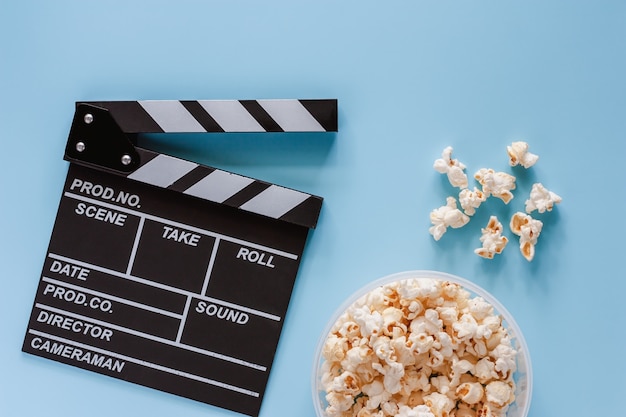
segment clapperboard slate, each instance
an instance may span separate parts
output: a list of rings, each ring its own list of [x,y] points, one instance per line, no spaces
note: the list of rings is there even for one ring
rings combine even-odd
[[[133,139],[137,133],[200,132],[337,132],[337,100],[229,100],[219,101],[78,102],[64,157],[70,164],[22,351],[256,417],[259,410],[309,229],[315,227],[323,200],[316,196],[137,147]]]

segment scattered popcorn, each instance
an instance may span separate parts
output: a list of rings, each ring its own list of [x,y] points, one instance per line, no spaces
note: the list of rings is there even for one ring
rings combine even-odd
[[[483,193],[488,197],[492,195],[499,198],[507,204],[513,199],[513,195],[510,191],[516,188],[516,183],[515,185],[516,178],[509,174],[502,172],[496,172],[492,169],[482,168],[475,173],[474,177],[482,186]]]
[[[483,416],[504,417],[509,406],[514,400],[516,360],[517,351],[513,347],[510,336],[493,306],[480,297],[473,296],[458,284],[440,280],[419,278],[393,282],[372,290],[355,301],[334,324],[322,350],[323,360],[320,380],[327,399],[326,415],[330,417],[468,417]],[[365,323],[377,323],[366,327]]]
[[[475,186],[473,191],[466,188],[460,191],[459,196],[459,202],[464,211],[466,215],[471,216],[475,215],[475,209],[477,209],[482,203],[486,201],[487,196],[480,190],[478,190]]]
[[[537,209],[539,213],[543,213],[546,211],[552,211],[554,205],[559,203],[562,201],[561,197],[553,192],[548,190],[540,183],[534,183],[530,193],[530,198],[526,202],[525,210],[528,214]]]
[[[520,243],[520,250],[522,254],[529,262],[533,260],[535,252],[535,246],[542,229],[543,224],[540,220],[534,219],[528,214],[521,212],[516,212],[512,217],[510,223],[510,228],[512,232],[520,237],[519,241]]]
[[[509,146],[507,146],[507,152],[509,156],[509,162],[511,166],[521,165],[525,168],[529,168],[534,165],[537,161],[539,157],[527,151],[529,147],[527,143],[522,141],[518,141],[513,143]]]
[[[448,179],[451,185],[455,187],[464,188],[468,187],[468,178],[464,171],[466,166],[456,159],[452,159],[451,156],[453,148],[449,146],[442,151],[442,158],[435,160],[433,167],[437,171],[443,174],[447,174]]]
[[[453,148],[449,146],[443,150],[441,158],[435,160],[434,167],[438,172],[447,174],[450,182],[453,186],[461,188],[458,197],[459,210],[455,197],[448,197],[445,205],[430,212],[431,225],[429,232],[437,242],[450,227],[457,228],[466,225],[479,207],[491,196],[497,197],[508,205],[514,197],[512,191],[516,189],[516,180],[515,176],[488,168],[482,168],[473,175],[483,189],[474,188],[470,190],[465,172],[466,166],[452,157]],[[510,220],[511,231],[520,237],[519,241],[521,255],[530,262],[534,258],[537,239],[543,227],[543,223],[517,211]],[[496,216],[491,216],[487,226],[481,229],[481,247],[475,249],[474,253],[486,259],[492,259],[503,251],[509,240],[503,233],[503,227]],[[554,206],[562,201],[561,197],[555,193],[546,189],[540,182],[532,185],[529,198],[525,202],[525,213],[529,215],[536,210],[540,213],[553,210]],[[516,141],[507,146],[510,166],[520,165],[530,169],[540,157],[528,151],[529,145],[522,141]],[[483,349],[483,345],[475,344],[472,349]],[[424,343],[428,338],[420,339],[420,343]],[[436,361],[436,356],[430,359]],[[492,331],[486,328],[481,330]]]
[[[491,216],[486,227],[481,229],[482,233],[480,240],[482,243],[482,248],[477,248],[474,252],[481,257],[489,259],[493,259],[495,254],[500,254],[506,246],[508,242],[507,237],[502,235],[503,230],[503,226],[498,220],[496,216]]]
[[[448,197],[446,205],[434,210],[430,214],[430,219],[433,226],[429,228],[429,232],[437,242],[447,230],[447,227],[458,228],[463,226],[469,222],[469,217],[457,208],[457,204],[454,197]]]

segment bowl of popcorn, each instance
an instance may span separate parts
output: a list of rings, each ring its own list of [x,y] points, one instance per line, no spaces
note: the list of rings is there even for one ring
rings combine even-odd
[[[457,276],[435,271],[408,271],[387,276],[371,283],[360,290],[343,303],[324,330],[317,346],[312,376],[313,400],[317,417],[527,417],[530,407],[532,387],[532,371],[527,347],[521,331],[511,315],[497,299],[476,284]]]

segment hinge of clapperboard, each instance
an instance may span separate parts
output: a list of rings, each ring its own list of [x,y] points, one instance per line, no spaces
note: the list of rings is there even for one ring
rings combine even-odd
[[[176,100],[77,102],[74,116],[65,152],[66,160],[124,176],[129,179],[176,191],[250,212],[311,228],[315,228],[323,198],[305,193],[141,148],[136,145],[136,134],[151,133],[275,132],[337,132],[337,99],[287,99],[282,100],[222,100],[180,101]]]

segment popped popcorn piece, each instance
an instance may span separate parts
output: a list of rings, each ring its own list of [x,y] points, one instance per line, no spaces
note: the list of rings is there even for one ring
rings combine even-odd
[[[415,349],[415,352],[419,354],[426,353],[430,350],[434,343],[434,337],[423,332],[421,333],[412,332],[410,336],[409,335],[409,340],[412,342]]]
[[[407,339],[405,334],[398,336],[399,332],[397,332],[391,340],[391,345],[396,357],[396,361],[400,363],[405,367],[415,364],[415,360],[416,360],[413,349],[413,345],[411,341]]]
[[[504,412],[503,410],[493,406],[493,405],[489,403],[485,403],[481,408],[477,410],[476,415],[476,417],[505,417]]]
[[[462,341],[470,339],[474,337],[478,327],[478,325],[476,321],[472,315],[466,313],[461,316],[460,320],[453,324],[453,328],[456,333],[457,338]]]
[[[370,357],[373,353],[372,349],[366,345],[356,345],[344,352],[344,358],[341,362],[343,369],[347,371],[356,372],[360,365],[370,361]],[[360,370],[363,372],[363,369]]]
[[[322,385],[327,386],[331,385],[335,377],[341,374],[341,365],[336,362],[330,362],[327,360],[323,362],[321,371],[322,375],[321,381]]]
[[[324,357],[327,361],[335,361],[343,359],[345,355],[345,351],[347,347],[347,340],[344,338],[333,334],[329,336],[324,345],[322,353]]]
[[[409,327],[413,333],[424,333],[432,335],[436,334],[440,329],[442,325],[442,320],[440,320],[437,311],[429,308],[424,311],[423,315],[418,317],[411,322]]]
[[[461,400],[468,404],[475,404],[479,402],[482,398],[484,394],[484,390],[482,384],[478,382],[471,383],[467,382],[462,384],[456,389],[456,393]]]
[[[423,306],[422,305],[419,301],[415,300],[410,300],[409,304],[403,307],[406,307],[404,308],[403,308],[404,318],[408,320],[411,320],[418,316],[423,310]]]
[[[463,226],[469,222],[469,217],[457,208],[457,204],[454,197],[448,197],[446,200],[446,205],[434,210],[430,214],[430,220],[433,226],[429,228],[429,232],[433,237],[437,241],[444,235],[448,227],[459,228]]]
[[[394,307],[389,307],[382,311],[383,324],[382,328],[385,335],[390,335],[397,329],[403,330],[402,329],[406,330],[406,325],[402,322],[403,314],[402,310]]]
[[[370,410],[366,408],[361,408],[357,414],[357,417],[385,417],[383,411],[379,410],[375,412]]]
[[[351,321],[344,323],[342,327],[338,331],[338,336],[342,336],[342,343],[348,343],[354,346],[358,341],[361,338],[360,327],[357,323]],[[341,358],[338,359],[341,360]]]
[[[449,379],[446,375],[438,375],[438,376],[431,378],[431,383],[433,387],[437,389],[437,393],[438,392],[445,395],[450,391],[452,385]]]
[[[452,409],[454,408],[455,404],[449,397],[441,393],[437,392],[434,392],[424,397],[425,406],[426,405],[430,408],[431,412],[437,417],[447,417]]]
[[[360,298],[348,307],[333,326],[324,346],[320,381],[326,394],[326,415],[330,417],[384,417],[395,416],[418,417],[504,417],[507,408],[514,400],[516,360],[517,352],[513,347],[510,337],[494,307],[482,298],[471,294],[456,283],[425,279],[413,279],[383,285]],[[408,318],[409,306],[416,315]]]
[[[405,373],[403,380],[403,393],[409,395],[409,405],[413,406],[423,404],[423,392],[430,392],[430,386],[429,379],[423,369],[418,372],[414,367],[410,367]]]
[[[363,363],[356,366],[355,371],[358,376],[363,383],[372,383],[378,374],[379,373],[372,368],[372,359],[371,355],[368,355],[369,362]],[[371,353],[371,348],[370,351]]]
[[[457,320],[458,316],[458,309],[454,306],[442,306],[435,308],[439,316],[443,321],[446,325],[451,325]]]
[[[438,343],[440,344],[439,351],[444,358],[450,358],[454,351],[454,344],[450,335],[443,331],[439,331],[437,337],[438,335]]]
[[[428,353],[428,358],[427,362],[426,362],[429,367],[433,369],[437,368],[440,366],[444,363],[444,358],[441,352],[440,352],[435,348],[431,348]]]
[[[331,389],[336,392],[346,393],[351,394],[356,394],[360,391],[358,378],[352,373],[347,371],[334,378],[332,382]]]
[[[426,405],[419,405],[412,408],[405,405],[399,406],[399,412],[395,417],[435,417],[435,416]]]
[[[486,201],[487,196],[482,191],[475,187],[473,191],[466,188],[460,191],[459,196],[459,202],[464,211],[466,215],[471,216],[475,215],[475,210],[484,202]]]
[[[477,414],[476,410],[472,409],[469,405],[463,403],[459,403],[458,406],[457,410],[455,412],[454,417],[476,417]]]
[[[363,306],[356,310],[353,317],[355,322],[360,326],[361,332],[362,337],[368,337],[382,333],[381,329],[383,324],[382,314],[378,311],[371,312],[368,306]]]
[[[479,381],[483,384],[490,380],[495,379],[499,377],[495,369],[495,363],[490,360],[490,359],[486,357],[479,360],[476,364],[473,371],[473,375],[477,377]]]
[[[474,253],[486,259],[493,259],[495,254],[500,254],[506,246],[508,242],[508,238],[502,235],[503,230],[503,226],[498,220],[496,216],[491,216],[486,227],[481,229],[482,236],[481,234],[480,240],[482,243],[482,247],[474,250]]]
[[[436,159],[433,166],[436,171],[447,175],[449,181],[452,186],[462,188],[466,188],[468,184],[468,178],[464,171],[466,166],[456,159],[452,159],[451,156],[453,149],[450,145],[442,151],[442,158]]]
[[[354,398],[352,394],[329,391],[325,397],[329,405],[326,409],[327,415],[331,417],[338,417],[342,416],[343,412],[348,411],[354,402]]]
[[[381,405],[381,411],[383,411],[383,415],[386,416],[393,416],[397,415],[398,411],[398,404],[394,401],[390,400],[390,401],[383,402]]]
[[[499,373],[506,376],[510,373],[513,373],[516,369],[516,364],[515,359],[517,352],[513,349],[508,340],[504,340],[491,352],[490,356],[495,359],[495,364],[494,369]]]
[[[481,338],[487,339],[491,339],[492,335],[500,328],[501,324],[501,318],[497,316],[492,315],[484,318],[481,323],[478,327],[477,332],[477,336]]]
[[[487,302],[481,297],[475,297],[468,301],[468,307],[469,311],[476,320],[486,320],[490,318],[495,319],[499,322],[499,318],[493,315],[493,306]]]
[[[501,407],[513,401],[514,399],[514,394],[512,389],[510,385],[505,382],[501,381],[495,381],[488,383],[485,389],[486,398],[489,403],[494,403],[497,407]]]
[[[384,375],[383,382],[384,387],[387,392],[394,394],[401,390],[401,379],[404,375],[404,367],[401,363],[390,361],[386,365],[382,365],[379,363],[373,363],[372,367],[383,375]]]
[[[460,379],[462,375],[472,371],[474,369],[474,365],[466,359],[461,360],[453,359],[452,364],[452,368],[450,373],[452,376],[451,384],[456,387],[460,383]]]
[[[503,339],[506,335],[506,333],[502,331],[502,327],[499,327],[498,329],[494,331],[487,341],[487,345],[488,349],[495,349],[495,348]]]
[[[394,352],[391,346],[391,338],[384,336],[378,337],[371,343],[374,352],[377,357],[382,360],[387,361],[391,361],[394,354]]]
[[[474,177],[482,186],[483,193],[488,197],[492,195],[499,198],[507,204],[513,199],[513,195],[510,191],[516,188],[516,183],[515,185],[516,178],[509,174],[502,172],[496,172],[492,169],[482,168],[475,173]]]
[[[534,219],[528,214],[521,212],[516,212],[512,217],[510,223],[510,228],[512,232],[520,237],[519,241],[520,243],[520,250],[525,259],[532,262],[535,252],[535,246],[542,229],[543,224],[540,220]]]
[[[529,168],[534,165],[537,161],[539,157],[536,155],[528,152],[529,145],[525,142],[521,141],[517,141],[508,146],[507,147],[507,152],[509,156],[509,164],[512,166],[521,165],[525,168]]]
[[[530,193],[530,198],[525,203],[525,210],[528,214],[537,209],[539,213],[543,213],[546,211],[552,211],[555,204],[559,204],[562,200],[560,196],[553,192],[548,190],[540,183],[534,183]]]
[[[381,380],[376,380],[369,384],[362,386],[362,391],[368,398],[366,406],[369,409],[377,409],[382,402],[386,401],[390,398],[392,394],[386,391],[383,384]]]

